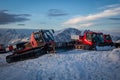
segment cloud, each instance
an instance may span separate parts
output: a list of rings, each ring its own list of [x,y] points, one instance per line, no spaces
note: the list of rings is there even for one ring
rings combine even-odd
[[[60,16],[62,16],[69,15],[62,10],[58,9],[49,9],[48,12],[48,16],[55,17]]]
[[[81,27],[88,27],[96,24],[94,23],[91,22],[82,24],[78,25]]]
[[[95,25],[99,25],[93,22],[86,22],[88,23],[83,23],[70,26],[76,28],[80,28],[89,27]],[[62,26],[64,26],[63,24]]]
[[[16,24],[19,26],[25,26],[25,24]]]
[[[120,20],[120,18],[107,18],[111,20],[117,20],[115,21]]]
[[[113,5],[109,5],[98,8],[100,9],[104,9],[115,8],[120,6],[120,4],[111,4]]]
[[[90,21],[91,21],[103,18],[108,17],[119,15],[120,15],[120,7],[117,8],[105,10],[102,12],[95,14],[93,14],[86,16],[79,17],[73,18],[65,22],[64,24],[76,24],[81,22]]]
[[[72,26],[77,25],[82,25],[86,27],[88,27],[96,24],[96,20],[99,20],[104,18],[108,18],[113,16],[117,16],[120,15],[120,5],[118,8],[118,6],[113,8],[111,5],[111,8],[107,9],[95,14],[90,14],[86,16],[84,16],[74,17],[64,22],[62,25],[67,25],[71,26],[72,24]]]
[[[31,16],[28,14],[14,14],[8,13],[8,10],[0,10],[0,25],[2,25],[16,22],[21,22],[29,20],[27,17]]]

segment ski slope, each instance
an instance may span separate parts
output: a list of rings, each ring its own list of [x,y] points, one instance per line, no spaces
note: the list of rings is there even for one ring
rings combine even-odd
[[[9,54],[0,54],[0,80],[120,80],[120,48],[110,51],[96,51],[78,50],[73,50],[65,52],[59,52],[56,54],[52,54],[54,55],[47,54],[35,59],[31,59],[19,62],[17,62],[9,64],[5,62],[5,56]]]

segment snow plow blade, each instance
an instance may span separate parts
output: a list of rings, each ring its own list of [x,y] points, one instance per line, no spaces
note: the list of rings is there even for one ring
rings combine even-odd
[[[21,55],[21,53],[9,55],[6,57],[6,62],[11,63],[19,61],[22,61],[27,59],[36,58],[43,55],[47,53],[43,48],[34,48],[32,49],[24,51]]]
[[[2,51],[0,51],[0,54],[3,54],[8,52],[4,50]]]
[[[96,50],[99,51],[107,51],[115,49],[115,46],[96,46]]]

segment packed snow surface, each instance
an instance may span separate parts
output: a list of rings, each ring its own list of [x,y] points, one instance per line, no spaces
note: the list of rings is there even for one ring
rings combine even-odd
[[[96,51],[78,50],[73,50],[65,52],[59,52],[56,54],[47,54],[35,59],[31,59],[23,61],[12,63],[9,64],[5,62],[5,56],[6,56],[10,53],[6,54],[0,54],[0,80],[120,80],[120,48],[109,51]]]

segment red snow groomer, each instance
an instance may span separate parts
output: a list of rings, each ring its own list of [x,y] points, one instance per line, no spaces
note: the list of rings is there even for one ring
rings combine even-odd
[[[106,40],[106,39],[103,34],[104,33],[99,32],[88,31],[84,32],[85,33],[81,36],[82,35],[74,35],[70,37],[76,41],[74,42],[76,42],[74,46],[75,46],[75,49],[79,49],[90,50],[96,50],[96,46],[106,46],[106,44],[108,44],[110,42],[112,42],[112,40],[110,41]],[[105,41],[106,41],[106,42],[105,43]],[[107,42],[107,41],[108,41],[109,42]]]
[[[48,53],[54,53],[55,49],[54,37],[53,36],[54,30],[41,30],[37,32],[33,32],[30,37],[30,41],[26,43],[22,44],[24,43],[18,44],[17,44],[16,48],[13,53],[14,54],[9,55],[6,57],[6,61],[9,63],[23,60],[31,58],[35,58],[45,54]]]

